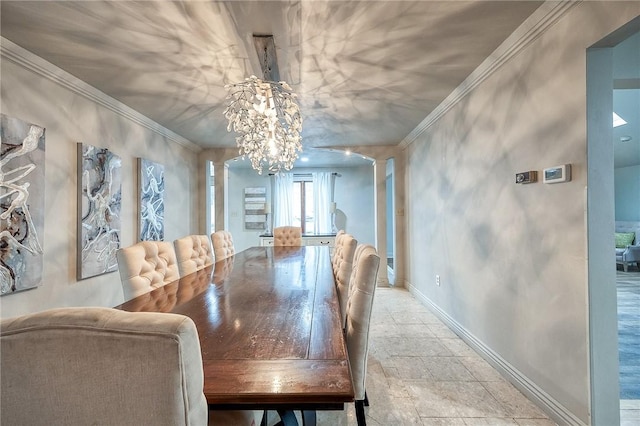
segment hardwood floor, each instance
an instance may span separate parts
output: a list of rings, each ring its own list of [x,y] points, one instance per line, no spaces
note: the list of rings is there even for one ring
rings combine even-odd
[[[619,370],[620,386],[621,426],[640,425],[640,272],[637,267],[629,267],[629,272],[617,271],[618,319]]]

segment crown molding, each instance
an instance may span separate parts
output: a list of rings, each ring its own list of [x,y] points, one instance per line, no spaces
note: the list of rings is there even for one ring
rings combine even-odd
[[[408,135],[398,145],[404,149],[419,138],[418,137],[436,122],[467,95],[477,87],[509,60],[523,50],[556,22],[567,11],[583,0],[572,0],[568,1],[546,1],[537,9],[486,59],[455,89]]]
[[[194,152],[199,152],[203,149],[189,140],[175,133],[135,110],[56,66],[5,38],[0,36],[0,57],[9,60],[24,68],[52,81],[73,92],[108,109],[117,114],[142,126]]]

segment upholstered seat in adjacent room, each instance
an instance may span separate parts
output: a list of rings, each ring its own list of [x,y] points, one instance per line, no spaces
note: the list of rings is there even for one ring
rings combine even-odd
[[[369,332],[372,309],[380,260],[374,247],[370,245],[359,245],[355,258],[350,283],[349,298],[347,303],[345,335],[354,388],[356,415],[358,426],[365,426],[364,406],[368,404],[365,390],[366,380]]]
[[[180,277],[193,273],[214,263],[210,239],[207,235],[191,235],[175,240],[174,243]]]
[[[124,300],[126,301],[151,291],[168,283],[179,279],[178,267],[173,243],[161,241],[143,241],[128,247],[119,249],[116,254],[117,261],[124,294]]]
[[[186,316],[164,313],[128,312],[107,308],[88,308],[61,308],[4,320],[0,323],[0,340],[2,380],[0,384],[0,423],[4,425],[85,425],[95,424],[114,425],[203,426],[214,420],[219,425],[252,425],[253,413],[246,411],[210,412],[203,391],[204,378],[201,350],[197,330],[192,320]]]
[[[280,227],[276,227],[273,232],[274,240],[274,246],[302,246],[302,233],[300,227],[288,226],[282,226]]]
[[[229,231],[221,230],[215,232],[211,234],[211,238],[213,245],[214,254],[216,262],[222,259],[233,256],[235,254],[235,250],[232,235]]]

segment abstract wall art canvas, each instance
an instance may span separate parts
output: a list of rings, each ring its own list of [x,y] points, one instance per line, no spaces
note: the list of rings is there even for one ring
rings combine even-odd
[[[139,241],[164,241],[164,166],[159,164],[139,157],[138,162],[139,200]]]
[[[247,230],[264,230],[266,225],[266,214],[265,210],[266,202],[266,187],[247,187],[244,191],[245,228]]]
[[[41,283],[43,267],[44,202],[45,164],[45,128],[0,113],[0,294],[5,295],[36,287]]]
[[[121,202],[121,159],[107,149],[95,147],[87,144],[78,143],[78,180],[79,184],[78,197],[78,279],[83,279],[117,270],[116,252],[120,246]]]

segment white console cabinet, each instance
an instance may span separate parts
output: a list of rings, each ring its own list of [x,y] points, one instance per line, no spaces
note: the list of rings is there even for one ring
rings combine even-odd
[[[302,235],[302,246],[325,246],[334,247],[335,241],[335,234],[331,234],[327,235]],[[260,236],[260,246],[274,246],[274,240],[273,236]]]

